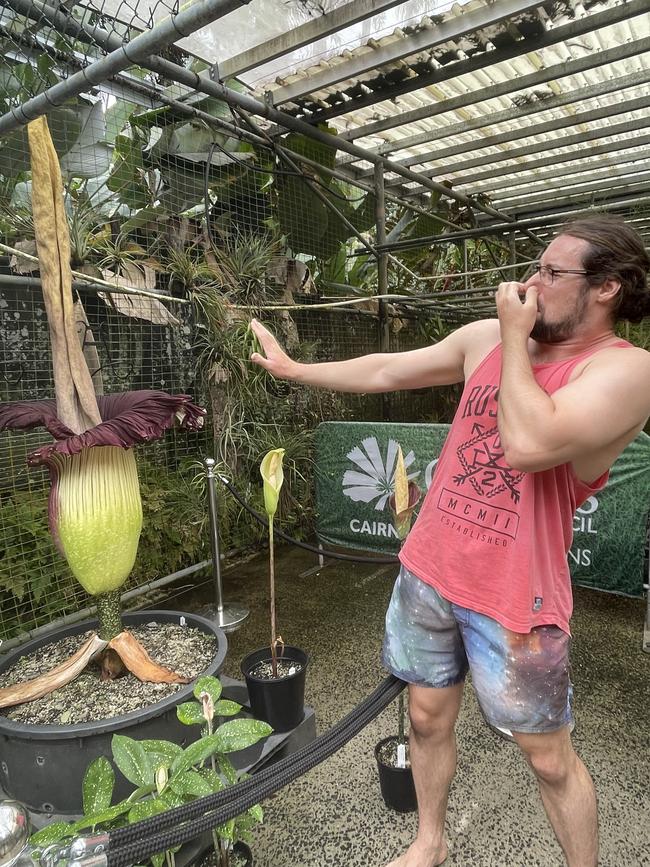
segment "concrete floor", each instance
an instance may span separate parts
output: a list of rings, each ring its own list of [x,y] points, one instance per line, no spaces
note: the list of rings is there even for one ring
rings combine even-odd
[[[601,829],[601,867],[633,867],[650,864],[650,656],[641,653],[644,602],[576,588],[572,660],[577,724],[573,743],[593,775],[598,792]],[[416,817],[387,810],[381,798],[373,753],[375,742],[396,731],[396,702],[335,755],[265,802],[265,823],[254,832],[255,867],[380,867],[403,851],[416,833]],[[386,676],[378,662],[384,614],[396,572],[395,568],[332,562],[317,574],[300,577],[317,559],[306,552],[287,548],[277,550],[278,625],[285,642],[303,647],[310,655],[305,701],[314,708],[320,733],[357,705]],[[472,691],[468,686],[457,727],[459,760],[450,798],[447,824],[450,852],[446,867],[555,867],[565,863],[541,807],[534,781],[516,747],[493,733],[484,723]],[[239,663],[244,654],[268,642],[266,557],[262,556],[223,572],[225,602],[242,601],[252,612],[242,628],[229,636],[230,645],[224,673],[240,678]],[[212,598],[209,586],[170,600],[169,607],[197,610]]]

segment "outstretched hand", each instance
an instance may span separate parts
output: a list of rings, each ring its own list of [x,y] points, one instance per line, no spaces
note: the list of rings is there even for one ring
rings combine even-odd
[[[251,328],[258,340],[263,353],[253,352],[249,360],[262,367],[275,377],[285,379],[292,379],[296,369],[297,365],[284,351],[270,331],[261,324],[257,319],[252,319]]]
[[[498,316],[500,324],[502,341],[510,338],[527,340],[535,324],[538,312],[538,292],[535,287],[512,281],[501,283],[496,293],[496,303]]]

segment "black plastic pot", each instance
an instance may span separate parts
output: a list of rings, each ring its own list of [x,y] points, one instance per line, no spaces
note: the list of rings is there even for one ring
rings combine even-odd
[[[214,854],[214,850],[211,843],[203,848],[199,854],[187,863],[187,867],[214,867],[215,863]],[[253,867],[254,863],[252,852],[249,846],[242,841],[237,841],[234,845],[233,850],[233,854],[239,856],[240,860],[244,862],[244,867]],[[182,856],[183,850],[181,849],[180,855]]]
[[[385,805],[398,812],[405,813],[417,810],[417,798],[411,767],[401,768],[386,764],[380,759],[380,752],[383,746],[391,742],[397,742],[397,736],[390,736],[379,742],[375,747],[375,756],[378,768],[381,792]]]
[[[82,781],[87,766],[99,756],[111,756],[111,739],[115,732],[139,739],[167,739],[184,746],[200,737],[199,727],[189,727],[178,722],[175,706],[191,699],[193,687],[191,683],[181,687],[176,693],[146,708],[106,720],[72,725],[31,725],[14,722],[0,715],[0,785],[7,795],[20,801],[36,812],[71,814],[82,814]],[[160,623],[180,623],[181,616],[187,624],[217,638],[218,648],[214,659],[202,674],[216,676],[222,668],[227,650],[227,639],[222,630],[209,620],[194,614],[170,611],[144,611],[122,615],[125,627],[156,621]],[[19,658],[64,637],[81,633],[97,627],[97,621],[85,621],[58,629],[12,650],[0,659],[0,672],[5,671]],[[115,798],[120,799],[129,795],[133,788],[118,771],[116,775]]]
[[[277,660],[300,663],[301,667],[295,674],[271,679],[258,678],[250,674],[257,664],[263,661],[271,661],[271,654],[269,646],[253,652],[242,660],[241,670],[245,678],[252,712],[255,718],[268,722],[275,732],[285,732],[295,728],[304,718],[304,690],[308,656],[299,648],[286,645]]]

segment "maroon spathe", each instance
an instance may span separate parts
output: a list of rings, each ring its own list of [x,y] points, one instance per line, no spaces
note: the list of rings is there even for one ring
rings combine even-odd
[[[101,424],[80,434],[75,434],[57,418],[55,400],[9,402],[0,404],[0,431],[6,429],[21,429],[26,430],[41,426],[46,428],[57,442],[41,447],[28,456],[28,462],[32,465],[47,463],[52,454],[73,455],[93,446],[117,446],[127,449],[137,444],[156,440],[177,421],[185,429],[198,430],[203,426],[205,410],[192,403],[190,395],[174,395],[152,390],[143,390],[97,397],[97,401],[102,420]]]

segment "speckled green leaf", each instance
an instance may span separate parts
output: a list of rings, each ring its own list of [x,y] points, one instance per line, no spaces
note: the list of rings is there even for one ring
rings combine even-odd
[[[185,798],[180,794],[176,792],[169,786],[167,786],[159,797],[168,807],[172,808],[181,806],[186,803]]]
[[[229,840],[234,842],[235,821],[236,820],[232,819],[227,822],[217,827],[217,833],[220,838]]]
[[[220,681],[216,678],[209,676],[202,676],[197,679],[193,691],[195,698],[200,701],[202,693],[207,693],[215,704],[219,701],[222,693],[222,686]]]
[[[273,732],[272,727],[264,722],[252,719],[234,719],[221,725],[215,734],[218,752],[227,753],[242,750],[268,736]]]
[[[202,706],[197,702],[192,701],[183,703],[177,706],[176,711],[178,720],[185,725],[193,725],[205,723],[205,718],[202,712]]]
[[[137,822],[146,819],[164,812],[168,809],[168,805],[160,798],[140,802],[134,805],[129,812],[128,819],[130,823]]]
[[[87,828],[106,824],[112,821],[121,815],[129,811],[132,805],[126,800],[103,811],[87,816],[83,817],[71,826],[75,832]]]
[[[218,792],[225,788],[224,783],[218,773],[217,773],[211,768],[200,768],[197,773],[207,782],[210,787],[211,792]]]
[[[237,771],[229,758],[225,755],[219,755],[217,758],[217,762],[219,770],[229,785],[234,785],[240,778]]]
[[[216,752],[221,751],[221,742],[215,733],[204,737],[187,747],[183,752],[183,754],[177,757],[172,764],[170,769],[172,776],[182,771],[200,763]]]
[[[44,848],[49,845],[56,843],[68,836],[74,835],[74,829],[72,824],[65,822],[56,822],[47,826],[31,836],[30,841],[31,845],[37,848]]]
[[[154,781],[154,772],[155,768],[151,758],[139,742],[125,736],[114,735],[112,741],[113,760],[126,779],[137,786],[144,786],[151,785]]]
[[[161,766],[170,767],[174,759],[184,751],[180,745],[168,741],[160,740],[143,740],[139,742],[150,757],[155,769]]]
[[[241,710],[242,706],[238,703],[234,701],[224,699],[215,703],[214,707],[215,715],[218,716],[234,716]]]
[[[115,774],[112,766],[106,757],[100,756],[89,765],[85,773],[82,785],[83,811],[85,815],[101,812],[110,807],[115,783]]]
[[[256,804],[249,808],[247,812],[256,822],[261,823],[263,820],[263,810],[260,804]]]
[[[213,790],[208,781],[202,775],[191,769],[189,769],[173,776],[169,783],[172,789],[178,794],[195,796],[199,797],[211,794]]]

